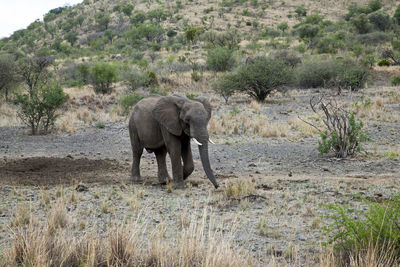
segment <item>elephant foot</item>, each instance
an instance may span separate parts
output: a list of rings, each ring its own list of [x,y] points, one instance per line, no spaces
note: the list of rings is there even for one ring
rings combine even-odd
[[[182,181],[183,182],[174,182],[173,185],[173,189],[184,189],[186,188],[186,184]]]
[[[131,176],[131,178],[130,178],[133,183],[143,183],[143,179],[139,176]]]
[[[164,185],[166,185],[170,180],[171,182],[171,178],[167,175],[168,176],[163,175],[159,175],[158,178],[159,184]]]

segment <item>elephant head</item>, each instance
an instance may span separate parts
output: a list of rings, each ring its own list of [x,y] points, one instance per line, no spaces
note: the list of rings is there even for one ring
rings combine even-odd
[[[211,117],[211,106],[208,100],[203,97],[199,97],[194,100],[190,100],[183,97],[174,95],[172,96],[162,97],[157,103],[152,113],[154,118],[172,134],[176,136],[181,136],[183,133],[194,139],[199,148],[199,152],[204,171],[209,179],[217,189],[219,186],[213,173],[210,165],[208,153],[208,147],[209,137],[207,127],[209,121]]]

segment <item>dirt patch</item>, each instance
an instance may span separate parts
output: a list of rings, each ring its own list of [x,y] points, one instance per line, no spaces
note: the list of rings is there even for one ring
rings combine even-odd
[[[84,158],[75,159],[68,157],[63,158],[47,157],[30,157],[32,158],[11,159],[0,161],[0,184],[11,185],[43,185],[72,184],[77,182],[92,183],[109,183],[116,179],[117,175],[121,173],[124,169],[117,161],[111,160],[95,160]]]

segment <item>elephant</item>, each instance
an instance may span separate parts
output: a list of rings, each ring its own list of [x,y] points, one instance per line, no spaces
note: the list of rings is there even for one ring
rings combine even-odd
[[[208,142],[214,143],[209,138],[207,126],[211,116],[212,107],[206,97],[198,97],[193,100],[177,95],[167,96],[151,95],[137,102],[133,110],[129,120],[129,133],[131,142],[133,158],[131,174],[131,180],[135,183],[143,182],[140,173],[140,161],[144,148],[150,153],[155,153],[158,167],[158,181],[163,184],[170,180],[166,164],[166,154],[168,153],[171,159],[173,182],[174,188],[185,188],[184,182],[193,171],[194,167],[190,142],[191,138],[198,146],[199,152],[203,168],[209,180],[211,181],[215,188],[219,187],[210,165],[208,150]]]

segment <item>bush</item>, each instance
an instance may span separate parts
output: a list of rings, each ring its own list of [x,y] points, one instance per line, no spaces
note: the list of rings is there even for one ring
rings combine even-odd
[[[313,60],[305,62],[299,67],[298,72],[298,82],[300,87],[305,88],[309,88],[326,87],[330,81],[336,77],[337,69],[337,65],[335,61],[331,60],[325,60],[313,59]]]
[[[304,7],[300,6],[301,7],[297,7],[295,10],[296,16],[300,18],[301,17],[305,17],[307,15],[307,11]]]
[[[119,104],[123,113],[125,114],[129,114],[132,109],[140,100],[144,98],[144,97],[136,92],[132,93],[134,94],[130,94],[125,96],[121,96],[118,101]]]
[[[218,47],[208,51],[207,56],[207,60],[206,62],[209,69],[215,72],[220,71],[225,71],[229,70],[234,67],[235,63],[235,58],[234,60],[233,54],[231,50],[223,47]]]
[[[246,63],[240,67],[235,73],[236,89],[245,92],[258,101],[264,101],[267,96],[275,89],[279,88],[281,86],[290,84],[292,80],[292,69],[282,61],[277,59],[264,57],[258,57],[253,59],[248,59]]]
[[[126,86],[127,86],[129,90],[134,91],[141,87],[142,87],[148,84],[148,78],[140,69],[133,67],[129,67],[131,68],[124,69],[121,73],[121,79]]]
[[[103,93],[101,94],[111,93],[112,89],[111,84],[116,81],[117,77],[117,75],[116,68],[112,65],[108,63],[97,63],[90,69],[91,77],[91,82],[93,86],[96,93]]]
[[[333,84],[335,86],[339,88],[339,89],[344,88],[353,91],[357,90],[363,87],[369,77],[368,67],[363,65],[356,61],[350,60],[343,60],[338,62],[338,71],[336,79]]]
[[[372,25],[374,25],[375,29],[382,31],[385,31],[391,28],[391,19],[389,15],[385,12],[380,10],[372,13],[368,15],[368,18]]]
[[[326,130],[322,130],[314,126],[319,132],[321,138],[318,142],[318,151],[322,154],[326,154],[330,152],[334,152],[335,157],[342,158],[353,155],[361,150],[361,143],[369,140],[368,134],[363,131],[363,122],[360,120],[356,120],[353,112],[350,112],[339,106],[335,100],[327,100],[321,97],[318,99],[314,96],[310,102],[311,108],[316,113],[322,112],[324,117],[323,122]]]
[[[318,35],[320,28],[318,25],[306,24],[302,24],[304,25],[299,26],[296,30],[298,34],[301,39],[312,39]]]
[[[399,25],[400,25],[400,5],[397,6],[399,7],[397,7],[393,16],[394,21]]]
[[[215,92],[219,95],[224,98],[226,104],[228,103],[229,99],[234,93],[234,92],[240,88],[239,83],[239,81],[237,81],[237,76],[234,74],[230,73],[222,76],[214,83],[213,88]]]
[[[362,44],[367,45],[376,45],[385,43],[391,40],[391,36],[383,32],[370,32],[372,33],[361,34],[357,36],[357,40]]]
[[[27,125],[31,128],[32,135],[37,135],[41,129],[46,134],[52,126],[53,126],[58,115],[56,112],[67,100],[68,96],[63,91],[60,85],[54,82],[47,81],[47,83],[38,85],[28,93],[22,94],[17,94],[13,102],[21,108],[18,114],[19,118]]]
[[[274,57],[275,59],[283,61],[286,65],[291,67],[294,68],[299,64],[303,61],[302,60],[300,56],[299,56],[293,51],[288,50],[284,49],[285,50],[280,50],[274,54]]]
[[[397,77],[393,77],[391,80],[391,84],[395,86],[396,86],[400,85],[400,76],[395,76]]]
[[[386,59],[383,59],[378,62],[378,66],[390,66],[391,65],[390,61]]]
[[[363,34],[367,33],[371,30],[372,26],[367,17],[365,14],[360,14],[353,18],[352,18],[351,22],[358,32],[358,33]]]
[[[356,210],[343,206],[332,204],[327,207],[334,213],[328,217],[334,221],[326,228],[328,236],[332,236],[328,243],[333,243],[337,258],[341,259],[343,266],[349,266],[352,261],[354,265],[361,266],[366,264],[358,263],[362,258],[366,258],[366,254],[372,252],[371,258],[377,261],[383,261],[371,264],[371,266],[397,266],[400,255],[400,228],[398,223],[400,220],[400,194],[396,194],[389,200],[381,203],[367,201],[368,210]]]

